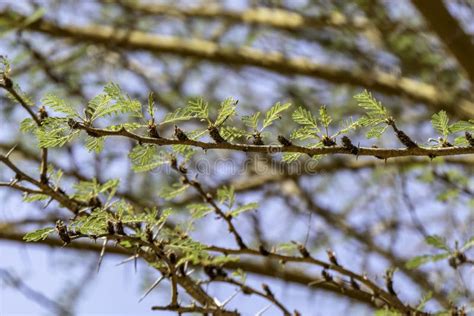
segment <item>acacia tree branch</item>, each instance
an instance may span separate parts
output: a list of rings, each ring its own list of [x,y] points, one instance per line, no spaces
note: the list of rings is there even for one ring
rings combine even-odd
[[[2,88],[8,92],[29,114],[30,116],[39,127],[42,123],[42,115],[47,116],[45,109],[40,109],[40,114],[36,115],[31,108],[31,106],[18,92],[15,88],[13,83],[11,79],[4,72],[2,75],[3,83],[0,84],[0,88]],[[42,148],[41,150],[40,183],[47,183],[48,181],[47,177],[48,165],[48,148]]]
[[[160,146],[177,145],[188,145],[201,148],[206,150],[215,149],[221,149],[245,152],[268,153],[280,153],[284,152],[295,153],[303,153],[311,156],[336,154],[355,155],[352,150],[343,146],[334,146],[318,148],[311,148],[294,145],[285,146],[271,145],[257,145],[230,143],[225,142],[215,143],[198,141],[190,139],[182,140],[177,139],[144,137],[123,128],[117,131],[95,128],[76,121],[70,120],[70,128],[83,130],[93,137],[116,136],[124,137],[135,140],[142,144],[155,144]],[[361,147],[357,148],[357,156],[372,156],[381,159],[385,159],[398,157],[423,156],[432,158],[440,156],[448,156],[474,154],[474,147],[469,146],[467,147],[450,147],[428,148],[419,147],[405,148],[375,148]]]
[[[215,43],[208,41],[196,39],[186,40],[170,36],[162,36],[99,25],[94,25],[82,27],[72,26],[60,26],[54,23],[41,19],[22,27],[38,32],[61,38],[69,38],[77,41],[90,42],[102,45],[112,45],[135,50],[144,50],[155,53],[167,53],[185,57],[191,57],[229,65],[253,66],[285,74],[296,75],[296,74],[319,78],[338,84],[344,83],[359,86],[393,95],[404,95],[415,101],[423,102],[437,109],[445,108],[452,113],[462,118],[474,116],[474,106],[472,102],[467,100],[455,100],[447,93],[441,91],[436,87],[408,78],[401,78],[387,73],[377,72],[369,73],[365,71],[354,69],[348,70],[337,67],[313,63],[309,60],[304,58],[289,58],[278,52],[265,52],[250,47],[230,48],[222,47]],[[23,25],[26,17],[17,13],[7,12],[2,12],[6,22],[14,27]]]
[[[133,10],[146,15],[163,15],[177,17],[209,19],[219,19],[234,23],[241,23],[272,27],[274,28],[293,31],[308,28],[317,28],[328,27],[341,28],[355,30],[362,30],[366,29],[368,25],[367,19],[363,17],[350,18],[335,12],[331,14],[316,17],[308,16],[292,11],[282,9],[263,7],[259,7],[249,8],[239,12],[227,10],[218,6],[210,5],[195,7],[181,7],[150,3],[145,4],[138,2],[133,3],[124,1],[120,1],[120,5],[129,10]],[[109,0],[101,0],[105,3],[114,3]]]
[[[474,47],[473,38],[468,34],[464,30],[457,20],[454,18],[446,7],[442,0],[432,0],[428,1],[418,0],[411,0],[412,3],[425,19],[427,23],[434,32],[438,36],[445,46],[454,56],[467,75],[472,85],[474,85],[474,60],[472,56],[474,56]]]
[[[233,270],[241,270],[250,273],[268,277],[305,286],[314,281],[324,281],[320,277],[308,274],[302,271],[285,267],[271,262],[260,262],[243,259],[236,262],[226,262],[223,267]],[[311,288],[319,289],[333,293],[337,295],[351,299],[359,303],[371,306],[375,303],[372,298],[372,295],[349,288],[344,289],[344,292],[341,292],[341,287],[334,283],[318,282]],[[68,245],[65,249],[81,251],[88,251],[98,253],[102,250],[102,246],[96,243],[77,241]],[[19,233],[5,229],[0,230],[0,240],[19,242],[24,243],[23,237],[25,233]],[[64,247],[64,242],[56,238],[48,238],[29,245],[33,245],[53,247]],[[107,254],[111,254],[127,256],[134,255],[133,252],[127,249],[108,245],[105,251]]]

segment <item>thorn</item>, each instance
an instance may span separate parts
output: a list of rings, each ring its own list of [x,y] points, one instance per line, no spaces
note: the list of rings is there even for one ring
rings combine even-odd
[[[109,239],[105,238],[103,243],[99,257],[99,258],[97,266],[97,273],[99,272],[100,268],[105,252],[106,247],[108,240]]]
[[[152,290],[158,286],[160,282],[164,279],[164,276],[160,276],[147,290],[142,296],[139,300],[138,303],[140,303]]]
[[[19,144],[15,144],[4,156],[7,160],[9,157],[16,148],[18,145]]]
[[[267,311],[267,310],[273,305],[271,304],[265,307],[261,310],[255,314],[255,316],[259,316],[263,315],[263,313]]]
[[[133,255],[123,260],[114,266],[119,266],[131,261],[135,259],[135,261],[138,256],[138,254],[134,254],[136,255]]]
[[[234,291],[236,292],[232,294],[229,298],[224,301],[220,307],[223,308],[234,298],[242,291],[240,290],[236,290],[238,291]]]

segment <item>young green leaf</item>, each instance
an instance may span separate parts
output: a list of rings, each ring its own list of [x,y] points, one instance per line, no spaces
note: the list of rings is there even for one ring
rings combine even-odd
[[[437,130],[440,134],[446,137],[450,134],[449,121],[446,111],[443,110],[437,113],[436,113],[432,116],[432,120],[431,120],[433,128]]]
[[[71,130],[67,124],[67,118],[49,117],[44,119],[41,128],[36,130],[36,134],[41,148],[60,147],[72,140],[75,136],[79,134],[78,130],[71,131]]]
[[[230,212],[229,213],[230,216],[234,217],[244,212],[256,209],[257,207],[258,209],[258,203],[252,202],[254,203],[249,203],[241,206],[235,209]]]
[[[319,131],[317,121],[315,117],[313,116],[309,110],[302,108],[304,107],[299,107],[292,115],[293,120],[297,123],[308,127],[313,128]]]
[[[282,104],[278,102],[267,112],[263,121],[263,129],[269,126],[276,120],[281,118],[281,113],[286,110],[291,106],[291,103],[288,103]]]
[[[326,106],[321,106],[319,110],[319,119],[322,125],[327,129],[332,121],[332,119],[327,112]]]
[[[363,92],[354,96],[354,98],[358,101],[358,105],[366,110],[367,116],[371,118],[376,118],[381,121],[385,120],[389,116],[388,112],[384,106],[377,100],[373,97],[371,93],[365,90]]]
[[[168,187],[164,187],[159,193],[159,196],[167,200],[173,199],[174,198],[180,195],[186,191],[189,186],[190,185],[184,185],[180,183],[175,183]]]
[[[408,269],[413,269],[417,268],[422,265],[429,262],[435,262],[449,257],[451,255],[448,253],[441,253],[443,254],[433,255],[425,255],[417,256],[411,259],[407,262],[406,261],[405,267]]]
[[[425,240],[426,243],[436,248],[444,250],[449,252],[451,251],[450,247],[446,244],[446,240],[442,237],[438,235],[430,235],[432,236],[427,236]]]
[[[235,192],[234,187],[230,186],[225,186],[218,189],[217,194],[218,201],[221,203],[226,203],[227,207],[232,208],[235,202]]]
[[[244,137],[248,135],[249,133],[245,131],[232,126],[225,126],[221,127],[220,132],[221,135],[226,141],[231,142],[235,140],[235,139],[239,139]]]
[[[175,112],[169,113],[166,115],[164,119],[160,124],[165,124],[180,121],[185,121],[194,118],[194,116],[191,111],[188,107],[184,107],[186,108],[178,108]]]
[[[132,163],[132,170],[136,172],[144,172],[149,171],[158,167],[167,162],[164,156],[157,153],[156,147],[152,145],[136,145],[132,150],[129,155]]]
[[[55,228],[53,227],[47,227],[31,232],[27,233],[23,238],[26,242],[34,242],[46,239],[49,235],[55,231]]]
[[[95,137],[87,136],[86,141],[86,147],[89,152],[93,151],[97,153],[99,153],[103,150],[105,137]]]
[[[207,204],[203,203],[193,203],[186,206],[186,207],[191,213],[193,218],[198,219],[203,217],[209,213],[212,212],[212,207]]]
[[[154,115],[154,97],[153,92],[150,92],[148,96],[148,111],[152,120],[154,120],[155,116]]]
[[[66,117],[71,118],[78,117],[78,115],[74,108],[65,101],[56,95],[49,93],[44,96],[42,100],[42,104],[48,107],[49,107],[55,111],[66,115]]]
[[[207,120],[209,116],[209,110],[208,103],[206,102],[201,98],[195,98],[197,99],[192,99],[188,101],[188,103],[187,107],[192,116],[198,118],[202,120]]]
[[[220,104],[220,105],[217,118],[214,124],[214,125],[219,126],[225,122],[226,120],[230,118],[236,114],[236,107],[237,101],[231,97],[226,99]]]
[[[247,116],[243,116],[242,118],[242,122],[248,127],[254,130],[257,130],[259,119],[259,118],[261,114],[260,112],[256,112],[255,114]]]

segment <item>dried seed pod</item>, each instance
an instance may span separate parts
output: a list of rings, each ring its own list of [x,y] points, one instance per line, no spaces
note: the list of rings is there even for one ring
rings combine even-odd
[[[350,283],[353,289],[358,290],[360,290],[360,286],[356,281],[355,279],[351,277],[350,279]]]
[[[408,148],[415,148],[419,146],[405,133],[397,128],[394,122],[393,125],[391,125],[394,130],[399,141]]]
[[[102,203],[98,197],[96,196],[89,198],[89,200],[88,205],[93,209],[97,208],[101,208],[102,207]]]
[[[253,144],[256,145],[260,145],[258,146],[264,145],[263,139],[261,134],[257,132],[253,134]]]
[[[48,116],[47,112],[44,106],[42,106],[39,108],[38,115],[37,113],[38,119],[42,122],[45,118],[49,117]]]
[[[217,127],[213,125],[212,125],[208,127],[209,132],[212,139],[217,143],[226,143],[227,141],[221,136]]]
[[[465,137],[468,142],[470,147],[474,147],[474,139],[471,133],[470,133],[466,131],[465,133]]]
[[[358,155],[359,150],[358,149],[356,146],[354,146],[349,138],[350,137],[344,136],[342,138],[343,147],[348,150],[354,155]]]
[[[292,142],[283,136],[281,135],[280,134],[277,138],[277,139],[281,145],[286,146],[292,146]]]
[[[178,170],[177,160],[175,156],[172,156],[170,160],[170,165],[174,170]]]
[[[124,235],[125,237],[126,233],[125,235],[123,224],[120,220],[115,223],[115,229],[116,233],[120,235]]]
[[[339,266],[342,266],[338,263],[335,252],[333,250],[329,249],[327,249],[327,252],[326,250],[329,260],[333,265],[341,267]]]
[[[272,298],[274,297],[274,294],[273,293],[267,284],[264,283],[263,282],[262,287],[264,291],[267,295],[268,296]]]
[[[333,146],[337,145],[336,144],[336,142],[331,138],[325,135],[324,137],[323,135],[322,141],[323,145],[328,147]]]
[[[80,122],[75,121],[75,120],[71,118],[69,119],[68,120],[68,124],[71,129],[78,129],[80,124],[78,123]]]
[[[394,289],[393,284],[393,270],[390,270],[390,269],[386,271],[386,277],[385,275],[386,283],[386,287],[388,291],[391,295],[397,296],[397,294]]]
[[[227,277],[227,272],[225,272],[225,270],[221,267],[215,267],[215,271],[217,276],[224,278]]]
[[[211,265],[207,265],[206,267],[205,265],[203,269],[207,276],[212,280],[219,276],[219,272],[217,268],[216,270],[216,267]]]
[[[107,223],[107,228],[108,234],[113,235],[115,234],[115,230],[114,225],[112,221],[108,220]]]
[[[298,250],[302,256],[302,257],[306,258],[310,257],[310,254],[304,245],[298,244],[297,247]]]
[[[67,228],[67,227],[62,220],[57,220],[56,223],[56,231],[57,231],[60,238],[65,244],[69,244],[71,241]]]
[[[170,252],[172,253],[169,253],[168,258],[171,264],[176,264],[177,260],[177,257],[175,253],[174,252]]]
[[[3,79],[4,85],[6,89],[9,89],[13,87],[13,83],[11,79],[4,73],[3,75]]]
[[[181,141],[185,141],[189,140],[186,134],[176,125],[175,124],[175,129],[174,133],[176,138]]]
[[[153,138],[161,138],[158,132],[157,125],[153,122],[155,121],[150,120],[148,124],[148,135]]]
[[[324,269],[323,268],[322,273],[321,271],[323,277],[326,282],[331,282],[333,281],[333,277]]]
[[[268,256],[270,254],[268,250],[262,245],[260,245],[259,248],[260,255],[261,254],[264,256]]]
[[[145,233],[146,239],[149,243],[153,243],[154,242],[154,238],[152,229],[151,229],[148,224],[145,229]]]

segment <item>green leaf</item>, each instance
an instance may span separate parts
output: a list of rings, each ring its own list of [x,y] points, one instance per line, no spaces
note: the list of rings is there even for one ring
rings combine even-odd
[[[446,245],[446,240],[442,237],[438,235],[430,235],[432,236],[427,236],[425,240],[426,243],[436,248],[444,250],[450,252],[451,250],[447,244]]]
[[[216,120],[214,124],[218,126],[222,124],[228,119],[233,117],[236,113],[236,109],[237,101],[231,97],[230,97],[221,102],[220,107],[218,111],[218,115]]]
[[[164,119],[160,124],[165,124],[180,121],[185,121],[194,118],[194,115],[193,115],[188,107],[184,107],[186,108],[178,108],[175,112],[169,113],[166,115]]]
[[[129,155],[132,163],[132,170],[136,172],[144,172],[149,171],[158,167],[166,163],[165,157],[161,154],[157,153],[156,147],[152,145],[136,145],[132,150]]]
[[[290,135],[290,139],[295,140],[305,140],[309,139],[320,138],[319,137],[316,133],[315,129],[308,126],[304,126],[302,127],[297,129],[293,131]]]
[[[252,202],[254,203],[249,203],[241,206],[233,210],[228,214],[232,216],[233,217],[234,217],[244,212],[256,209],[257,207],[258,209],[258,203]]]
[[[92,121],[104,116],[122,113],[130,113],[134,116],[141,117],[142,115],[141,111],[142,107],[139,101],[135,99],[131,99],[129,96],[122,92],[121,88],[116,83],[108,83],[104,88],[104,93],[98,95],[89,101],[86,112]]]
[[[295,122],[301,125],[316,129],[319,131],[316,118],[313,116],[309,110],[302,108],[304,107],[299,107],[294,113],[293,111],[292,117]]]
[[[319,119],[322,125],[327,129],[332,121],[332,118],[328,115],[327,111],[326,106],[321,106],[319,112]]]
[[[47,227],[31,232],[27,233],[23,238],[26,242],[34,242],[46,239],[49,235],[55,231],[55,228],[53,227]]]
[[[153,121],[154,119],[154,103],[153,92],[150,92],[148,96],[148,111]]]
[[[72,131],[67,124],[67,118],[49,117],[44,119],[41,127],[36,130],[36,134],[41,148],[60,147],[73,139],[73,137],[79,134],[79,130]]]
[[[445,137],[449,135],[450,134],[449,123],[449,119],[447,115],[446,111],[443,110],[433,115],[431,120],[433,128],[439,132],[439,133]]]
[[[40,201],[46,200],[50,198],[50,196],[43,194],[25,194],[23,198],[24,203],[25,202],[29,202]]]
[[[111,196],[114,195],[119,183],[120,182],[116,179],[109,180],[103,184],[99,183],[95,178],[90,181],[81,181],[73,185],[75,192],[73,197],[79,200],[79,201],[88,202],[93,198],[97,197],[100,194],[108,193],[110,199]]]
[[[55,111],[66,115],[66,117],[71,118],[77,117],[79,116],[72,106],[68,104],[62,99],[56,95],[50,93],[43,97],[42,102],[42,104],[48,107],[49,107]]]
[[[230,208],[232,208],[235,202],[235,191],[233,186],[223,186],[217,190],[217,197],[219,202],[222,203],[226,202],[226,206]]]
[[[263,129],[271,125],[275,120],[280,119],[281,119],[281,113],[286,110],[291,106],[291,103],[288,103],[282,104],[278,102],[267,112],[263,121]]]
[[[190,185],[184,185],[180,183],[174,183],[169,187],[165,187],[159,192],[159,196],[167,200],[173,199],[174,198],[182,194],[186,191],[189,186]]]
[[[377,118],[382,120],[388,118],[389,115],[385,107],[377,100],[373,97],[371,93],[365,90],[363,92],[354,96],[357,101],[359,106],[366,110],[366,113],[369,118]]]
[[[207,204],[203,203],[193,203],[186,206],[186,208],[190,210],[191,213],[193,218],[198,219],[203,217],[209,213],[212,212],[212,207]]]
[[[380,125],[372,127],[366,134],[366,136],[368,139],[375,138],[380,138],[383,133],[385,132],[388,127],[388,125]]]
[[[220,128],[220,133],[223,138],[230,142],[234,141],[235,139],[239,139],[248,135],[248,132],[242,130],[235,127],[228,126],[224,126]]]
[[[450,129],[451,133],[455,133],[465,131],[474,132],[474,121],[472,120],[468,121],[459,121],[449,126],[449,131]]]
[[[86,141],[86,147],[89,152],[94,151],[97,153],[99,153],[103,150],[105,137],[95,137],[87,136]]]
[[[426,263],[431,262],[435,262],[449,257],[450,253],[441,253],[443,254],[433,255],[425,255],[417,256],[413,258],[406,262],[405,267],[408,269],[414,269]]]
[[[22,120],[20,124],[20,131],[24,133],[31,132],[35,131],[36,130],[38,126],[35,121],[31,118],[27,118],[23,120]]]
[[[247,116],[244,116],[241,118],[243,123],[248,127],[254,130],[257,130],[259,119],[259,118],[261,114],[260,112],[256,112],[255,114]]]
[[[204,120],[208,119],[209,115],[208,103],[206,102],[201,98],[196,98],[198,99],[193,99],[188,101],[188,103],[187,107],[192,116],[200,119]]]
[[[283,162],[287,163],[291,163],[299,159],[303,154],[301,153],[294,153],[286,152],[282,154],[282,158]]]
[[[462,245],[461,251],[465,251],[474,246],[474,236],[473,236],[467,241],[466,242],[463,246]]]

